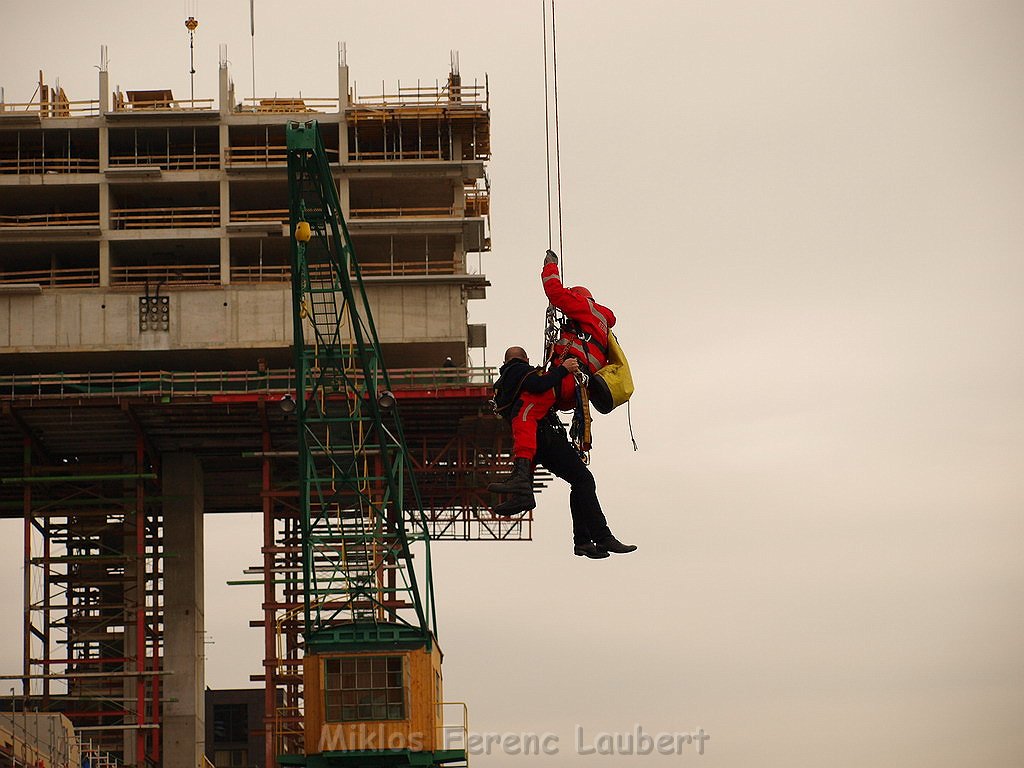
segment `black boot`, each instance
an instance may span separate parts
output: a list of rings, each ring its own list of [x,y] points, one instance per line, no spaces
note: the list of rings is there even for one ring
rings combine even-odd
[[[609,535],[597,541],[596,545],[602,549],[612,553],[621,554],[631,553],[637,549],[636,545],[627,545],[622,543],[613,535]]]
[[[515,458],[512,473],[503,481],[495,482],[488,485],[487,489],[493,493],[527,494],[533,495],[532,473],[532,460],[524,458]]]
[[[584,556],[593,559],[601,559],[609,557],[609,553],[605,549],[598,547],[594,542],[587,542],[582,544],[578,543],[574,544],[574,554],[577,556]]]
[[[536,504],[533,494],[519,494],[511,496],[503,502],[497,505],[492,509],[492,513],[496,516],[505,517],[510,517],[524,513],[535,508]]]

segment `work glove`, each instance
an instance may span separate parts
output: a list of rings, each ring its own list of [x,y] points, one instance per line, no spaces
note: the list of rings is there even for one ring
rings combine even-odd
[[[548,249],[545,254],[543,263],[545,266],[551,264],[558,264],[558,257],[556,253],[552,250]]]

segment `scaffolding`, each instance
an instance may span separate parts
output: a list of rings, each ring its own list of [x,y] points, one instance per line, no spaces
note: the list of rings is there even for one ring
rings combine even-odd
[[[451,73],[445,85],[403,87],[399,84],[396,91],[388,92],[382,83],[380,94],[360,96],[353,91],[347,114],[349,129],[349,161],[431,160],[485,160],[490,158],[490,140],[489,90],[487,84],[462,85],[459,74]]]
[[[167,450],[199,450],[207,476],[206,512],[262,513],[263,540],[260,557],[242,582],[262,589],[260,615],[249,624],[263,630],[264,668],[250,678],[265,689],[266,755],[299,754],[302,749],[302,566],[294,421],[282,406],[295,394],[294,371],[271,369],[263,371],[135,372],[0,375],[0,516],[23,518],[28,543],[25,639],[31,644],[24,670],[11,684],[21,683],[32,705],[68,712],[76,727],[85,728],[97,748],[131,764],[135,753],[157,758],[161,747],[162,531],[159,456]],[[531,541],[532,513],[513,519],[493,517],[486,484],[510,468],[511,436],[487,406],[494,369],[457,367],[392,370],[391,383],[402,410],[409,455],[420,490],[426,523],[433,541]],[[550,478],[540,471],[536,482],[544,485]],[[135,642],[141,636],[146,643],[141,655]]]
[[[124,757],[128,762],[159,761],[160,687],[162,638],[162,536],[157,477],[140,435],[135,452],[114,463],[54,462],[26,433],[21,476],[4,478],[3,485],[21,488],[25,554],[22,704],[43,711],[61,711],[79,729],[90,733],[96,749]]]

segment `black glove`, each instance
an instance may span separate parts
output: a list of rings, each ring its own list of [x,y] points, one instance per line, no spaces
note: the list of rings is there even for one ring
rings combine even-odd
[[[558,257],[556,253],[552,250],[548,249],[545,254],[543,263],[545,266],[551,264],[558,264]]]

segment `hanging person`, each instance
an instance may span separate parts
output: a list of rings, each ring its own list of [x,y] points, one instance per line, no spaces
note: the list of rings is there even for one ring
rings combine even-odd
[[[507,482],[491,484],[488,489],[511,494],[510,498],[494,508],[494,513],[503,517],[518,514],[535,508],[532,480],[534,461],[571,485],[569,504],[573,527],[574,555],[595,559],[607,558],[610,552],[623,554],[635,551],[637,546],[624,544],[614,536],[608,526],[596,493],[596,480],[566,436],[565,429],[551,409],[554,399],[553,392],[579,367],[571,357],[547,373],[530,365],[528,355],[522,347],[510,347],[505,354],[505,360],[494,386],[496,411],[513,425],[515,468]],[[532,449],[531,457],[524,455]]]
[[[589,290],[581,286],[567,289],[562,286],[558,271],[558,256],[550,249],[545,252],[542,271],[543,286],[551,304],[565,313],[568,320],[554,345],[550,371],[545,374],[541,368],[527,370],[520,365],[509,369],[518,376],[514,396],[510,396],[504,407],[516,407],[515,417],[510,419],[513,439],[513,471],[504,481],[489,484],[488,491],[515,494],[524,502],[528,494],[530,506],[515,510],[519,512],[533,509],[532,484],[532,466],[536,448],[537,427],[554,405],[559,410],[574,410],[577,405],[577,376],[581,370],[591,376],[606,363],[609,328],[616,322],[611,310],[595,303]],[[518,360],[528,362],[528,355],[522,347],[511,347],[507,352],[495,390],[509,378],[505,372],[509,363]],[[508,418],[509,414],[499,407],[498,413]]]
[[[514,346],[506,350],[498,380],[494,384],[495,413],[507,420],[511,426],[513,445],[513,470],[505,480],[489,484],[488,490],[495,493],[515,495],[516,503],[505,502],[504,511],[516,506],[515,514],[535,508],[532,479],[537,443],[538,424],[545,418],[554,405],[562,380],[573,376],[580,370],[576,359],[569,358],[545,373],[541,367],[530,366],[528,354],[523,347]]]
[[[560,365],[567,359],[579,360],[581,370],[591,377],[607,364],[609,331],[615,325],[616,319],[611,309],[596,302],[589,290],[583,286],[564,288],[559,273],[557,255],[549,249],[545,255],[541,274],[544,291],[551,305],[565,314],[568,320],[563,326],[552,350],[552,365]],[[570,376],[562,380],[557,395],[557,410],[573,410],[576,406],[576,380]]]

